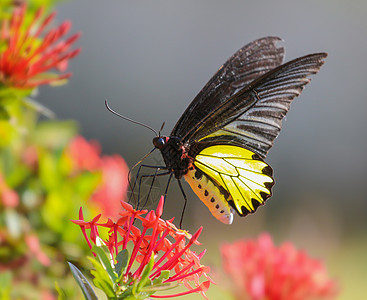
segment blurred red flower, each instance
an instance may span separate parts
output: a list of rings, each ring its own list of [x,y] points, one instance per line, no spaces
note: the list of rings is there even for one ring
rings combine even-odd
[[[97,244],[98,236],[100,239],[98,228],[103,227],[109,228],[109,238],[103,242],[107,245],[112,256],[116,259],[117,254],[122,250],[126,250],[131,243],[132,250],[130,255],[120,283],[119,284],[121,290],[128,289],[136,285],[142,278],[144,271],[154,257],[154,263],[148,277],[153,282],[149,289],[151,298],[163,298],[174,297],[194,293],[199,293],[206,299],[205,292],[210,286],[211,280],[207,274],[210,270],[209,268],[200,264],[200,260],[206,251],[197,254],[189,249],[194,243],[197,244],[197,240],[203,228],[200,228],[196,233],[191,235],[184,231],[176,228],[170,221],[166,221],[160,218],[163,211],[164,197],[162,196],[156,211],[136,210],[129,204],[121,201],[121,204],[124,209],[120,214],[120,218],[115,222],[110,219],[105,223],[98,223],[101,216],[100,214],[88,222],[84,220],[82,208],[79,213],[79,220],[72,221],[76,224],[80,226],[89,246],[92,248],[92,243]],[[161,291],[166,289],[170,289],[182,283],[188,290],[185,292],[168,295],[155,295],[155,291]],[[162,272],[168,272],[170,274],[155,289],[154,284],[154,280],[161,276]],[[142,226],[142,230],[136,227],[139,220]],[[203,283],[200,279],[202,276],[206,279]],[[90,230],[89,238],[86,230]],[[138,297],[136,299],[143,299]]]
[[[8,186],[2,174],[0,172],[0,208],[1,206],[8,207],[14,207],[18,206],[19,202],[19,197],[17,193],[12,189]]]
[[[101,156],[101,148],[97,141],[88,141],[81,136],[77,136],[72,140],[65,152],[70,156],[72,164],[73,172],[76,173],[83,171],[94,172],[101,172],[101,181],[94,192],[90,200],[92,205],[96,206],[99,211],[102,211],[104,217],[113,219],[114,220],[118,218],[121,210],[120,200],[125,201],[127,196],[128,180],[128,166],[122,157],[118,155],[106,156]]]
[[[98,208],[102,211],[104,216],[115,220],[119,217],[119,213],[121,210],[120,200],[125,201],[127,196],[128,182],[128,174],[129,170],[127,165],[122,157],[117,155],[111,156],[103,156],[101,160],[102,181],[92,196],[91,201],[98,206]]]
[[[24,4],[19,7],[15,7],[9,23],[6,18],[1,22],[0,35],[0,84],[13,87],[26,89],[33,88],[43,84],[53,84],[62,83],[71,76],[71,73],[62,74],[46,72],[55,68],[62,72],[66,70],[68,61],[77,55],[81,49],[70,49],[73,44],[79,37],[79,33],[73,35],[65,40],[61,40],[68,32],[71,27],[71,21],[65,21],[58,27],[45,32],[45,28],[53,21],[56,13],[52,13],[43,19],[43,8],[39,9],[29,20],[29,14],[26,14],[26,5]]]
[[[39,239],[35,234],[27,234],[29,235],[25,236],[25,241],[28,248],[29,254],[31,257],[35,257],[42,265],[46,266],[50,266],[51,262],[50,258],[42,251]]]
[[[335,298],[337,289],[335,282],[329,279],[325,268],[320,261],[310,258],[305,252],[297,250],[291,243],[285,243],[279,247],[275,247],[269,234],[263,234],[256,240],[241,240],[231,244],[225,244],[221,248],[224,270],[230,278],[234,286],[234,292],[236,299],[247,299],[258,300],[262,299],[275,300],[300,300],[323,299],[331,299]]]
[[[70,143],[66,151],[71,158],[72,162],[72,167],[74,172],[84,171],[85,170],[92,172],[98,170],[101,166],[101,158],[100,154],[101,152],[101,148],[98,142],[94,141],[87,141],[84,137],[80,136],[76,136]]]

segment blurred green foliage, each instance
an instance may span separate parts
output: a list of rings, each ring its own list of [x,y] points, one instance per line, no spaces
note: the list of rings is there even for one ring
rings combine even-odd
[[[38,89],[22,88],[8,85],[6,78],[13,75],[9,66],[6,73],[0,70],[0,272],[0,299],[56,299],[55,289],[62,291],[69,299],[79,295],[66,262],[71,261],[79,267],[87,262],[85,253],[90,253],[86,243],[81,237],[80,230],[69,220],[76,219],[79,208],[83,206],[86,217],[90,217],[97,206],[88,201],[102,182],[103,172],[100,165],[92,169],[78,165],[76,156],[71,147],[78,133],[77,125],[74,121],[40,120],[41,113],[52,117],[52,113],[33,100]],[[20,5],[22,1],[8,1],[0,0],[0,22],[10,19],[15,4]],[[27,6],[25,18],[32,17],[41,4],[47,11],[56,1],[48,1],[31,1]],[[0,39],[0,61],[9,46],[9,41],[4,34]],[[7,66],[16,65],[9,61]],[[38,42],[42,43],[42,36]],[[9,34],[15,33],[10,30]]]
[[[10,117],[0,121],[0,175],[4,181],[0,196],[0,234],[2,242],[0,253],[0,263],[3,269],[12,269],[15,297],[23,298],[22,282],[26,283],[24,289],[28,291],[30,282],[34,281],[33,289],[52,289],[56,279],[65,291],[73,291],[72,287],[65,283],[63,278],[67,272],[66,260],[80,264],[87,248],[85,242],[80,240],[80,233],[69,220],[76,218],[79,207],[84,206],[101,181],[101,171],[75,170],[73,159],[67,151],[68,146],[77,132],[77,127],[75,123],[70,121],[38,121],[38,114],[35,110],[25,107],[18,101],[3,106]],[[40,249],[32,251],[27,243],[27,236],[36,236],[40,242]],[[44,257],[52,258],[50,262],[48,259],[38,257],[39,253],[44,253]]]
[[[26,1],[22,0],[0,0],[0,8],[1,6],[0,15],[0,19],[2,19],[5,17],[9,17],[10,14],[14,6],[18,6],[26,2],[28,7],[28,12],[32,13],[39,9],[41,7],[43,7],[48,10],[52,9],[55,5],[61,2],[64,2],[64,0],[30,0]]]

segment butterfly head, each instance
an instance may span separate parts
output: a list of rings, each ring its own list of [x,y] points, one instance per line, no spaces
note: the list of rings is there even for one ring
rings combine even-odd
[[[161,150],[166,144],[168,140],[168,137],[162,136],[158,136],[153,138],[153,144],[157,149]]]

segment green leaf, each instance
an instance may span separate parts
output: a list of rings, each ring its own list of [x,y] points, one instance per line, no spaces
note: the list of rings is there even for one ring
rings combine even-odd
[[[59,171],[57,167],[57,159],[54,154],[47,151],[41,151],[39,157],[39,174],[43,185],[47,191],[50,191],[56,189],[62,180],[62,179],[58,171]]]
[[[75,267],[72,263],[68,262],[69,266],[74,277],[78,284],[82,290],[84,297],[88,300],[98,300],[98,299],[92,287],[89,283],[87,279],[85,277],[76,266]]]
[[[165,270],[161,271],[161,273],[159,277],[158,277],[153,280],[153,284],[160,284],[165,280],[169,278],[170,272],[169,270]]]
[[[175,288],[180,285],[178,284],[180,283],[174,282],[163,283],[163,281],[169,278],[170,272],[169,270],[163,270],[160,275],[160,276],[156,278],[153,280],[153,284],[151,286],[147,286],[143,287],[141,291],[146,293],[150,293],[150,295],[158,291],[162,291]]]
[[[58,300],[67,300],[67,296],[64,290],[59,286],[58,282],[55,282],[55,290],[57,291],[58,295]]]
[[[149,279],[149,275],[151,272],[153,268],[154,264],[154,253],[151,253],[151,257],[148,264],[145,267],[142,273],[141,278],[137,286],[136,291],[139,293],[144,286],[149,285],[150,287],[151,283],[151,280]]]
[[[5,108],[0,106],[0,120],[6,120],[6,121],[10,119],[10,115],[9,114]]]
[[[64,147],[77,132],[77,124],[72,121],[44,121],[39,123],[36,129],[33,133],[34,142],[45,147],[53,149],[60,148]]]
[[[30,98],[26,98],[22,100],[24,101],[23,102],[26,106],[31,108],[45,116],[50,119],[52,119],[56,118],[56,117],[55,113],[40,103]]]
[[[119,252],[116,258],[117,262],[117,264],[115,264],[115,270],[119,276],[119,277],[121,276],[123,271],[126,269],[129,259],[129,255],[127,249],[123,249],[123,250]]]
[[[101,276],[100,268],[98,267],[97,266],[98,271],[96,270],[91,270],[91,274],[96,277],[93,280],[95,286],[103,291],[109,299],[114,299],[116,298],[116,294],[114,288],[109,280],[109,278],[105,276],[106,277]]]
[[[98,258],[99,259],[101,264],[107,272],[111,280],[111,282],[116,283],[118,279],[118,276],[114,269],[114,267],[111,255],[107,247],[105,246],[93,246],[92,251],[96,253]]]
[[[90,198],[90,197],[93,193],[102,180],[102,175],[101,171],[96,172],[92,173],[88,171],[81,173],[77,176],[73,177],[72,182],[71,180],[67,183],[73,185],[73,191],[82,197],[85,201]]]
[[[11,149],[10,146],[14,140],[18,137],[18,132],[15,126],[12,124],[7,120],[0,119],[0,147],[10,147],[7,149]],[[14,156],[14,153],[11,154]]]
[[[95,277],[93,281],[96,287],[100,288],[100,289],[106,293],[107,297],[110,297],[114,298],[116,297],[115,288],[114,290],[115,284],[111,279],[108,273],[105,269],[101,264],[100,262],[95,259],[91,257],[87,257],[92,263],[95,269],[91,271],[92,275]]]
[[[7,86],[0,84],[0,103],[2,104],[7,103],[10,101],[15,101],[20,100],[28,96],[32,93],[32,89],[23,89],[15,88],[8,86]]]
[[[180,284],[176,282],[170,282],[166,283],[156,284],[151,286],[147,286],[143,288],[142,287],[142,292],[149,293],[150,295],[158,291],[164,291],[178,287]]]
[[[10,297],[11,286],[12,276],[11,272],[5,272],[1,274],[0,275],[0,299],[4,300],[8,300],[12,299]]]

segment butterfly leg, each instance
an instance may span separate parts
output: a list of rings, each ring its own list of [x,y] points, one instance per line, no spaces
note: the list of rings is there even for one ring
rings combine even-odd
[[[187,198],[181,183],[180,179],[178,179],[178,183],[181,191],[184,198],[184,206],[182,212],[180,221],[179,226],[180,230],[182,228],[182,224],[185,211],[187,203]]]
[[[164,194],[164,199],[165,201],[167,196],[167,195],[171,180],[173,176],[173,173],[170,173],[169,179],[168,179],[166,187]],[[165,204],[166,200],[164,203],[164,206]]]
[[[142,207],[145,207],[147,203],[151,193],[155,180],[158,174],[158,171],[161,170],[157,168],[155,171],[155,173],[152,180],[147,196],[145,201]]]
[[[130,180],[129,183],[131,191],[131,194],[128,201],[130,204],[131,198],[132,198],[134,194],[133,192],[135,188],[138,181],[139,176],[142,169],[142,168],[157,169],[167,169],[166,166],[158,166],[144,165],[140,165],[137,172],[133,185],[130,184]]]
[[[172,172],[167,171],[162,173],[158,173],[158,171],[161,169],[157,167],[155,171],[155,174],[143,175],[140,176],[138,188],[138,201],[137,205],[139,208],[140,204],[141,186],[144,179],[147,178],[152,178],[152,182],[151,182],[149,190],[145,201],[142,207],[146,207],[145,206],[147,203],[151,193],[154,183],[156,178],[160,176],[165,176],[171,173]]]

